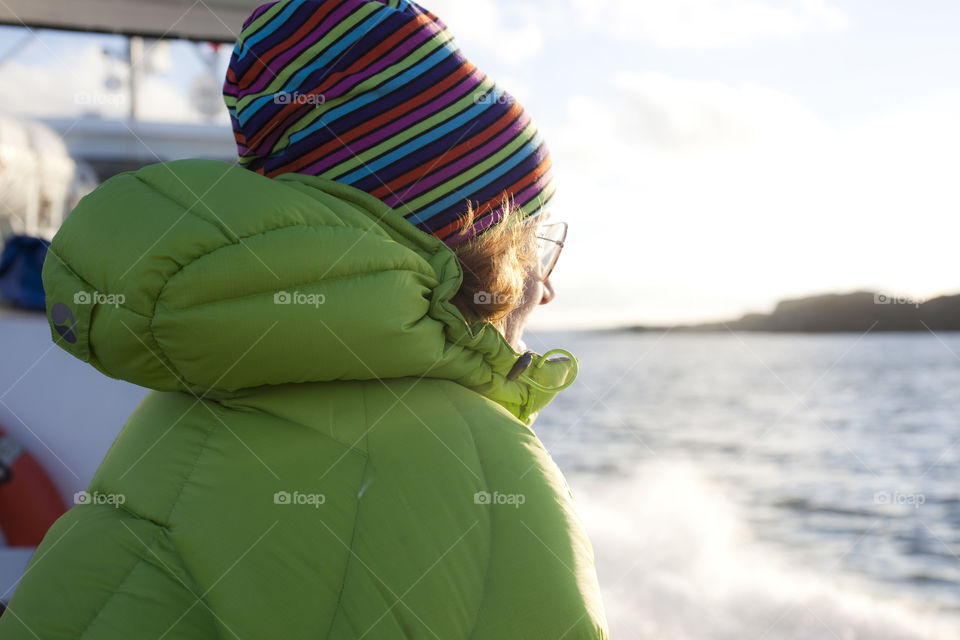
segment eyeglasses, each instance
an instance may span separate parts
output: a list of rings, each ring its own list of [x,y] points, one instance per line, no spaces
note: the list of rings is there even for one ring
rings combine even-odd
[[[541,281],[546,281],[552,273],[564,245],[568,225],[563,221],[542,226],[537,236],[538,244],[538,254],[540,266]]]

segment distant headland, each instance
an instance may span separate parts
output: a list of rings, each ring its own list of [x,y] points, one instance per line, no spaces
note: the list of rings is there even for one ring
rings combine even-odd
[[[853,293],[839,294],[834,293],[781,301],[770,314],[752,313],[728,321],[676,326],[626,326],[627,331],[663,331],[667,330],[701,332],[720,331],[795,332],[960,331],[960,294],[943,296],[927,300],[891,295],[869,291],[858,291]]]

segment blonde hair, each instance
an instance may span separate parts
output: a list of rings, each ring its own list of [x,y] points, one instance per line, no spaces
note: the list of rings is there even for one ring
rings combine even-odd
[[[537,251],[536,232],[540,218],[525,217],[522,210],[515,207],[508,197],[504,196],[502,203],[503,218],[480,233],[453,247],[463,270],[463,283],[452,301],[469,322],[475,320],[491,323],[503,333],[507,316],[523,303],[523,295],[531,269],[537,264]],[[470,230],[476,219],[476,213],[470,205],[463,225],[456,235],[462,237]]]

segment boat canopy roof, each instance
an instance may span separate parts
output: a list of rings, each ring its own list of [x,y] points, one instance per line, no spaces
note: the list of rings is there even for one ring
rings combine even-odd
[[[134,35],[156,38],[167,38],[230,43],[235,41],[243,22],[252,11],[267,0],[69,0],[4,0],[0,5],[0,24],[19,26]]]

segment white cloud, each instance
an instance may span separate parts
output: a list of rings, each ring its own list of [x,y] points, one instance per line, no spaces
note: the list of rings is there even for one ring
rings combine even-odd
[[[79,117],[85,114],[98,114],[105,118],[124,118],[129,112],[129,98],[126,92],[127,70],[122,65],[104,61],[99,44],[93,44],[67,55],[58,55],[50,48],[42,59],[25,61],[14,59],[0,68],[0,86],[16,88],[0,93],[0,111],[28,117]],[[138,97],[138,117],[143,120],[175,122],[196,122],[201,120],[201,116],[181,90],[163,78],[148,75],[144,78]],[[116,90],[105,89],[105,79],[110,75],[115,75],[121,86]],[[217,121],[225,122],[227,118],[225,108]]]
[[[579,97],[571,100],[566,123],[545,133],[551,142],[559,190],[553,215],[571,223],[568,245],[553,278],[559,293],[549,313],[534,314],[534,327],[569,320],[592,323],[693,321],[734,316],[747,310],[765,310],[782,297],[869,287],[925,296],[960,290],[960,279],[955,270],[956,239],[960,234],[960,196],[954,186],[960,167],[959,95],[948,96],[844,130],[829,129],[792,97],[758,86],[735,87],[657,76],[619,76],[620,103]],[[658,118],[636,118],[636,111],[658,113]]]
[[[671,150],[697,150],[767,142],[782,138],[803,139],[822,133],[823,127],[814,115],[790,95],[753,84],[736,87],[716,82],[697,82],[674,78],[658,73],[636,74],[626,73],[616,76],[615,83],[625,101],[617,118],[635,142]]]
[[[846,27],[848,23],[846,16],[839,8],[832,6],[825,0],[804,0],[803,5],[803,9],[811,18],[818,19],[822,25],[832,28],[839,28]]]
[[[94,101],[107,112],[122,98],[103,91],[104,62],[97,47],[91,46],[64,61],[69,63],[69,68],[51,68],[49,64],[30,64],[15,58],[0,68],[0,85],[9,88],[0,94],[0,111],[33,116],[55,116],[67,114],[77,114],[86,109],[92,109]]]
[[[537,9],[531,5],[513,4],[506,9],[501,8],[496,0],[473,0],[467,3],[460,0],[424,0],[422,5],[436,15],[450,28],[457,40],[465,49],[469,58],[472,49],[480,49],[495,56],[499,61],[512,64],[525,61],[541,51],[544,44],[544,35],[539,23]]]
[[[776,5],[758,0],[572,0],[582,20],[593,28],[624,36],[640,37],[665,47],[708,47],[721,46],[766,36],[789,36],[806,32],[844,27],[847,23],[844,13],[824,0],[794,0]]]

